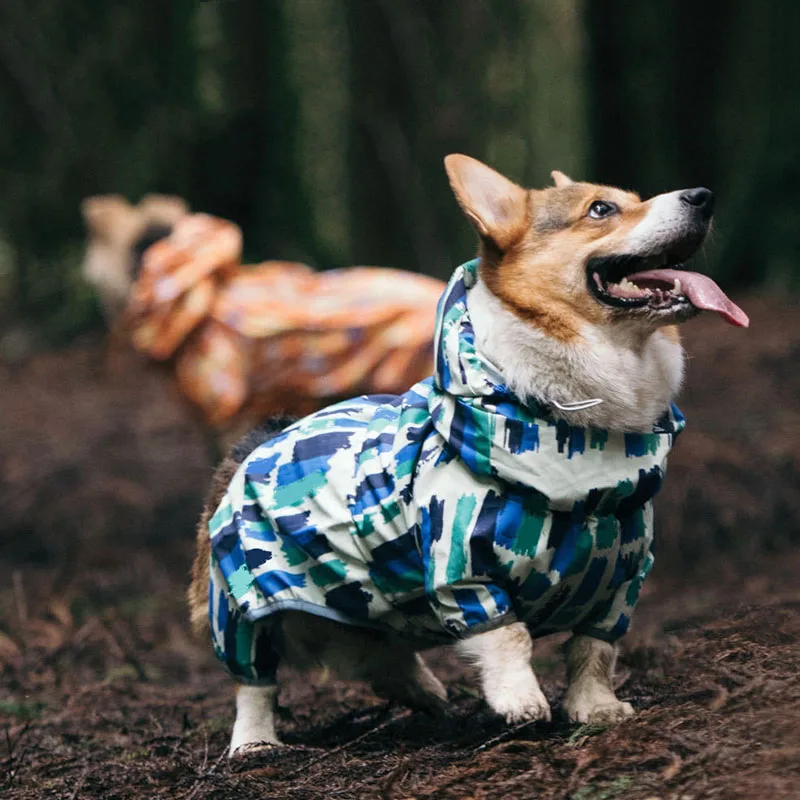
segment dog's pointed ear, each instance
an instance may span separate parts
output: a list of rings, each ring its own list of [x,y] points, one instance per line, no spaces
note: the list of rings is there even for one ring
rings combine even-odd
[[[551,176],[556,187],[561,188],[572,184],[573,180],[561,171],[557,170],[553,170],[551,173]]]
[[[450,154],[445,159],[445,166],[452,189],[460,206],[482,238],[490,240],[503,251],[522,234],[527,222],[527,191],[481,162],[462,154]]]
[[[81,203],[81,213],[88,232],[92,235],[102,239],[113,239],[116,231],[124,226],[128,226],[133,218],[139,218],[132,205],[122,196],[113,194],[87,197]]]
[[[167,225],[174,225],[180,219],[190,213],[190,209],[187,203],[182,198],[175,196],[150,193],[145,195],[140,201],[136,208],[148,222],[161,223]]]

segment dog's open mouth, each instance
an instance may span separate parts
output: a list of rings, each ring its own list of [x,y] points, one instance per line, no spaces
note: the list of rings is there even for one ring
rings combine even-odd
[[[673,262],[667,253],[658,256],[646,257],[624,255],[591,259],[587,269],[587,275],[590,291],[603,304],[621,309],[646,309],[653,312],[680,316],[682,312],[689,315],[695,310],[713,311],[720,314],[726,321],[735,326],[748,327],[749,320],[745,312],[729,299],[716,283],[709,276],[685,270],[682,264]]]

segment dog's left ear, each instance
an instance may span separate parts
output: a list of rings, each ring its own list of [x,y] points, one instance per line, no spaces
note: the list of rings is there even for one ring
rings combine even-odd
[[[81,203],[81,213],[88,232],[93,236],[106,241],[119,240],[137,225],[139,221],[139,214],[123,196],[114,194],[87,197]]]
[[[492,241],[500,250],[504,250],[522,235],[527,223],[527,191],[479,161],[461,154],[450,154],[445,159],[445,167],[457,201],[482,238]]]
[[[561,188],[572,184],[574,181],[562,172],[558,170],[553,170],[551,174],[554,184],[557,188]]]

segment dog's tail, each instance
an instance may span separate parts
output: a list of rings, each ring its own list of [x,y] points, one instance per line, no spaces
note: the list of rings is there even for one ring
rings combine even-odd
[[[195,557],[192,568],[191,582],[187,594],[191,626],[195,634],[203,635],[208,632],[209,621],[208,617],[209,569],[211,554],[211,547],[208,524],[222,500],[234,475],[242,462],[260,445],[270,440],[296,421],[296,417],[282,416],[269,419],[249,432],[236,443],[228,454],[214,471],[211,484],[197,528],[197,544]]]

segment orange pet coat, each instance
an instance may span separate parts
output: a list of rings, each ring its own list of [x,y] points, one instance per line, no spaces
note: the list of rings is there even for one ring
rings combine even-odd
[[[337,399],[368,393],[401,393],[433,371],[433,341],[436,306],[445,284],[426,276],[387,268],[355,267],[318,273],[300,263],[270,261],[254,266],[241,266],[242,234],[235,224],[204,214],[192,214],[178,221],[169,237],[154,244],[144,253],[141,273],[132,291],[125,317],[135,348],[158,361],[174,358],[180,389],[200,408],[207,423],[219,429],[229,426],[239,413],[258,418],[281,412],[304,415]]]

